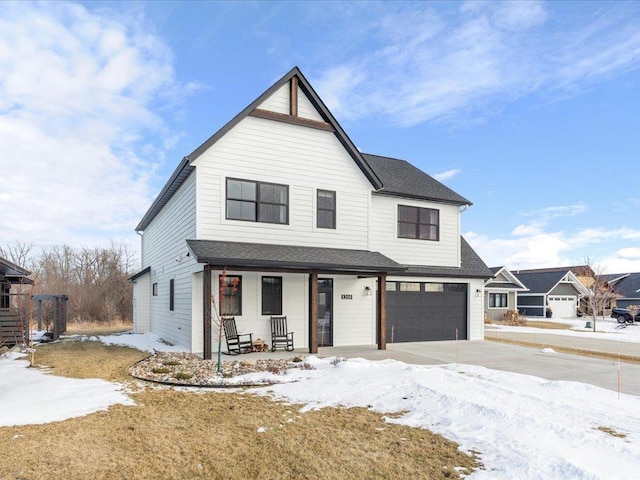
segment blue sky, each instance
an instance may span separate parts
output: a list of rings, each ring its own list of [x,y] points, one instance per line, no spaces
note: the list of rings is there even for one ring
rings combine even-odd
[[[462,233],[490,266],[506,265],[512,269],[580,264],[587,258],[608,272],[640,271],[640,67],[640,2],[274,2],[266,2],[171,2],[3,3],[0,12],[0,214],[0,244],[18,240],[44,245],[64,243],[79,246],[106,244],[112,239],[139,244],[133,229],[179,161],[295,65],[300,67],[356,145],[364,152],[406,159],[475,203],[462,216]]]

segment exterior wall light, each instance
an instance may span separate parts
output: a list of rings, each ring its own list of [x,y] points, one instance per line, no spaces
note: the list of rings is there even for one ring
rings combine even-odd
[[[369,286],[365,286],[365,295],[367,296],[371,296],[371,288]]]

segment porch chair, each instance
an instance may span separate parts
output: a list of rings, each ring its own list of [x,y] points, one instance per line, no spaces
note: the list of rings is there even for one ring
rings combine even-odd
[[[250,353],[253,348],[252,333],[244,334],[238,334],[236,326],[235,317],[221,318],[227,346],[227,352],[222,352],[228,355],[237,355],[243,353]]]
[[[289,352],[294,350],[293,336],[294,332],[288,332],[287,327],[287,316],[271,316],[272,351],[275,351],[277,347],[282,347]]]

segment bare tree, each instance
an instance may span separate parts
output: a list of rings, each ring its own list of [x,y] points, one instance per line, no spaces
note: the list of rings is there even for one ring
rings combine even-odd
[[[602,266],[595,264],[590,258],[586,258],[584,269],[578,273],[579,278],[590,291],[589,295],[585,298],[585,302],[587,310],[585,313],[592,317],[593,329],[595,333],[598,314],[604,318],[605,310],[610,307],[611,302],[616,296],[613,290],[603,276],[604,270]]]
[[[30,269],[32,252],[34,246],[33,243],[23,242],[17,240],[5,246],[0,246],[0,256],[10,261],[21,268]]]

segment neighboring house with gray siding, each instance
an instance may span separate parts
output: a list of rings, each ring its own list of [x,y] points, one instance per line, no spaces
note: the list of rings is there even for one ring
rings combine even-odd
[[[526,292],[518,292],[517,299],[517,309],[526,316],[537,316],[544,317],[547,308],[551,308],[553,317],[564,318],[576,317],[581,298],[589,295],[589,291],[569,268],[565,269],[551,268],[553,269],[541,269],[521,270],[513,272],[516,278],[530,290]]]
[[[208,358],[216,347],[215,333],[208,310],[212,305],[224,315],[235,316],[239,333],[253,333],[254,338],[270,338],[269,316],[286,315],[297,347],[316,352],[320,346],[375,345],[384,350],[387,341],[410,341],[484,338],[482,285],[493,275],[460,234],[461,212],[472,203],[404,160],[360,153],[299,69],[295,67],[181,162],[136,228],[142,236],[142,271],[134,276],[134,329],[139,332],[151,331]],[[220,305],[219,291],[226,292],[225,301]]]
[[[502,320],[507,311],[517,310],[517,298],[519,293],[528,291],[528,288],[510,271],[504,266],[490,268],[494,276],[490,279],[485,282],[484,289],[485,318],[489,320]]]

